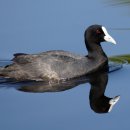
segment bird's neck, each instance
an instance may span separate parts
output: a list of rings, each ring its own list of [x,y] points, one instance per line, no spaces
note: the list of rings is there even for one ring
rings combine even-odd
[[[102,48],[100,44],[101,43],[93,43],[89,41],[85,40],[86,47],[88,51],[88,57],[98,59],[102,58],[106,58],[107,60],[107,57]]]

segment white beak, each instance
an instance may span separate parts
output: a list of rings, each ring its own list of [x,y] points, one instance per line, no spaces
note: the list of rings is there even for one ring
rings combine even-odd
[[[115,97],[109,101],[110,107],[108,112],[110,112],[115,104],[119,101],[120,97],[121,96],[117,96]]]
[[[116,42],[108,33],[105,27],[102,26],[102,29],[105,35],[104,38],[105,41],[110,42],[114,44],[116,44]]]

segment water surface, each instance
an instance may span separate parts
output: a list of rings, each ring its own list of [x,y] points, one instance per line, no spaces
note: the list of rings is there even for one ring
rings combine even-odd
[[[0,24],[0,41],[1,45],[0,50],[0,59],[11,59],[13,53],[19,52],[30,53],[35,53],[43,51],[60,49],[61,50],[65,50],[81,54],[86,55],[86,51],[83,34],[85,29],[92,24],[101,24],[109,28],[109,33],[118,41],[116,46],[106,43],[102,44],[105,51],[108,56],[126,54],[130,54],[130,45],[129,30],[112,30],[112,28],[130,28],[130,18],[127,12],[129,12],[129,8],[125,6],[112,6],[104,4],[104,1],[100,0],[95,1],[93,0],[89,1],[83,0],[77,1],[71,0],[57,0],[53,1],[49,0],[40,0],[36,1],[32,0],[25,0],[19,1],[15,0],[9,1],[10,0],[5,1],[1,0],[0,3],[0,15],[1,19]],[[39,130],[73,130],[84,130],[88,129],[91,130],[98,129],[102,130],[107,129],[115,130],[130,129],[129,119],[130,107],[129,103],[130,97],[130,86],[129,88],[130,80],[129,81],[130,73],[130,65],[125,64],[121,70],[109,74],[109,81],[106,88],[105,95],[112,97],[116,95],[122,95],[120,100],[113,109],[111,113],[105,114],[97,114],[90,109],[89,102],[89,96],[90,84],[83,84],[63,92],[47,93],[30,93],[18,91],[13,87],[1,85],[0,94],[0,130],[27,130],[29,129],[34,130],[38,129]]]

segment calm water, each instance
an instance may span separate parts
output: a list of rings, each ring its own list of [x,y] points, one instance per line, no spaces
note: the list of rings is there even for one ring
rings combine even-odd
[[[107,3],[108,1],[99,0],[95,1],[93,0],[89,1],[83,0],[78,1],[70,0],[57,0],[53,1],[49,0],[37,0],[39,1],[27,0],[20,1],[16,0],[8,1],[0,0],[0,18],[1,16],[0,25],[0,59],[8,59],[12,58],[12,54],[18,52],[31,53],[35,53],[43,51],[56,49],[65,50],[81,54],[86,55],[86,49],[84,45],[84,40],[83,35],[85,28],[92,24],[101,24],[108,28],[109,33],[115,38],[118,44],[115,46],[109,43],[102,43],[103,47],[108,56],[115,55],[126,54],[130,54],[130,45],[129,30],[116,30],[113,28],[130,28],[129,6],[111,6]],[[105,94],[106,95],[112,97],[117,95],[121,95],[120,101],[116,104],[111,113],[105,114],[97,114],[92,111],[89,105],[89,96],[90,84],[84,84],[69,90],[63,92],[49,93],[30,93],[18,91],[13,87],[1,85],[0,94],[0,130],[29,130],[27,129],[36,130],[73,130],[83,130],[90,129],[88,130],[101,129],[99,130],[109,129],[113,130],[116,129],[120,130],[125,129],[130,129],[129,117],[130,109],[130,102],[129,104],[130,96],[130,79],[129,81],[130,73],[130,65],[124,65],[123,69],[109,74],[109,80]]]

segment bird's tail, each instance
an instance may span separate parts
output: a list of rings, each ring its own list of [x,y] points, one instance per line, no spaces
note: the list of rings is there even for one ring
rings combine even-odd
[[[4,72],[5,68],[4,67],[0,67],[0,77],[4,77],[5,76]]]
[[[0,67],[0,78],[8,78],[9,76],[10,71],[7,69],[5,68],[7,67]]]

